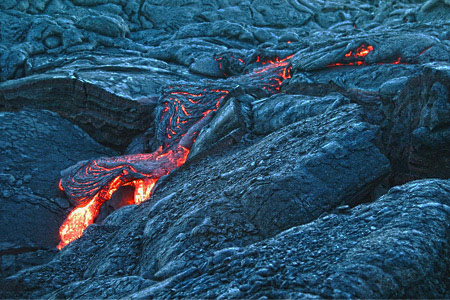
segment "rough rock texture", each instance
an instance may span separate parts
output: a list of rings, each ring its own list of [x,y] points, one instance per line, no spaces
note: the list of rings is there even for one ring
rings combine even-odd
[[[107,71],[108,65],[99,66],[95,63],[83,63],[81,57],[76,57],[77,62],[67,67],[67,70],[55,71],[40,75],[32,75],[21,79],[0,83],[0,105],[3,109],[12,110],[20,109],[24,107],[45,108],[57,112],[78,125],[88,132],[98,141],[118,149],[124,149],[131,141],[133,136],[147,129],[151,124],[153,110],[156,104],[152,91],[148,92],[149,97],[141,97],[136,100],[126,94],[127,89],[126,82],[132,80],[138,85],[143,84],[149,86],[153,80],[152,72],[158,74],[159,68],[145,65],[141,71],[135,64],[136,59],[113,59],[104,57],[102,63],[107,64],[113,69],[124,69],[125,73],[120,73],[113,77],[108,72],[102,71],[103,66]],[[135,78],[140,72],[148,73],[144,76]],[[131,67],[133,77],[126,73]],[[151,65],[153,62],[143,62]],[[118,81],[123,81],[122,86]],[[81,69],[79,74],[77,69]],[[163,80],[159,75],[159,80]],[[113,87],[113,91],[108,86]]]
[[[160,183],[153,196],[153,201],[138,207],[130,206],[108,217],[98,231],[92,227],[81,239],[66,247],[50,265],[17,275],[13,280],[18,292],[26,290],[33,291],[28,296],[39,297],[60,285],[71,286],[72,282],[88,278],[89,288],[77,285],[77,290],[97,290],[94,285],[104,281],[104,276],[120,275],[127,276],[139,276],[154,280],[167,279],[186,265],[196,265],[215,251],[229,247],[243,246],[274,235],[293,226],[309,222],[341,205],[358,203],[362,199],[367,199],[369,191],[389,173],[389,162],[372,143],[376,133],[374,128],[362,120],[362,110],[355,105],[349,105],[284,128],[256,142],[250,147],[237,150],[234,154],[214,156],[183,167]],[[101,294],[90,294],[90,297],[126,296],[131,290],[120,291],[111,286],[102,288]],[[51,276],[51,283],[46,284],[37,278]],[[58,297],[79,297],[79,294],[58,294]],[[137,291],[143,286],[139,284],[131,284],[132,291]],[[210,175],[205,182],[205,172]],[[63,291],[73,291],[70,286]],[[54,271],[49,274],[47,267]],[[25,283],[24,278],[32,279]],[[149,286],[151,280],[144,283]]]
[[[231,139],[238,140],[247,130],[246,117],[243,112],[241,103],[236,98],[231,98],[219,111],[209,124],[202,128],[189,154],[188,160],[200,154],[208,153],[226,143]]]
[[[170,82],[195,80],[196,76],[187,71],[211,77],[222,77],[226,74],[240,74],[258,59],[268,55],[285,56],[296,53],[291,64],[299,77],[303,71],[319,71],[332,63],[345,62],[344,54],[364,44],[371,44],[375,49],[362,60],[367,64],[387,63],[387,66],[375,67],[371,70],[343,76],[330,72],[324,74],[318,73],[322,82],[346,80],[345,86],[354,85],[361,87],[374,84],[380,85],[393,76],[415,72],[415,65],[436,61],[449,61],[450,34],[445,13],[450,7],[445,1],[432,1],[422,4],[412,1],[389,2],[355,1],[348,3],[321,1],[310,3],[306,1],[176,1],[132,0],[98,1],[94,0],[76,1],[63,0],[47,1],[9,0],[2,2],[0,14],[2,21],[0,71],[0,108],[12,109],[29,106],[56,111],[81,127],[103,144],[124,150],[136,135],[153,126],[155,101],[161,87]],[[400,65],[389,65],[400,58]]]
[[[339,298],[449,298],[450,192],[450,2],[446,0],[353,0],[349,1],[263,0],[3,0],[0,6],[0,218],[3,234],[0,243],[1,265],[0,298]],[[211,111],[209,123],[198,132],[186,165],[159,180],[150,199],[139,206],[118,207],[136,191],[132,186],[121,187],[101,208],[100,216],[81,238],[54,255],[58,229],[71,205],[57,189],[60,171],[82,160],[115,154],[97,143],[128,153],[150,152],[179,140],[207,111]],[[196,101],[208,99],[206,110],[198,109]]]
[[[370,45],[375,49],[364,58],[363,62],[368,64],[381,63],[393,63],[399,58],[401,63],[407,63],[411,64],[424,63],[436,60],[448,61],[450,57],[448,54],[449,46],[444,42],[433,36],[424,34],[410,33],[406,33],[402,30],[394,30],[381,36],[375,33],[371,34],[357,35],[337,40],[322,41],[296,53],[292,61],[294,69],[301,71],[312,71],[322,69],[334,63],[350,63],[352,60],[346,60],[345,54],[352,50],[356,49],[363,44]]]
[[[112,151],[99,145],[80,129],[56,114],[48,111],[24,110],[16,113],[6,112],[0,112],[0,146],[2,154],[0,160],[0,226],[3,232],[0,239],[1,271],[2,276],[11,275],[26,266],[41,264],[54,256],[56,251],[55,247],[59,240],[58,229],[71,205],[58,190],[58,184],[61,166],[69,166],[80,160],[105,155],[113,155]]]
[[[285,126],[309,117],[317,115],[340,106],[344,104],[348,104],[350,101],[339,94],[330,94],[324,97],[314,97],[302,95],[292,95],[278,94],[268,98],[259,100],[252,102],[253,121],[254,119],[253,130],[256,134],[264,135],[279,129]]]
[[[423,65],[423,70],[418,76],[410,78],[405,82],[403,81],[401,90],[383,106],[390,121],[389,132],[389,139],[385,144],[392,162],[398,165],[396,168],[405,175],[413,178],[428,177],[450,178],[450,172],[450,64],[432,63]]]
[[[450,180],[422,180],[394,188],[373,203],[359,206],[343,214],[339,213],[330,214],[306,225],[294,227],[270,239],[244,247],[231,247],[216,251],[201,266],[180,268],[176,275],[131,295],[130,299],[191,297],[198,298],[301,298],[305,299],[318,298],[415,298],[419,295],[425,298],[449,298],[449,282],[441,279],[449,277],[449,262]]]

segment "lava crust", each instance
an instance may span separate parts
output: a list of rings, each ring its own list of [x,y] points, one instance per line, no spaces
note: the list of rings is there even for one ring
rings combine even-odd
[[[0,298],[25,299],[94,298],[202,298],[239,299],[262,298],[450,298],[450,4],[448,0],[347,1],[263,0],[240,1],[164,0],[9,0],[0,2],[0,201],[0,224],[4,233],[0,238]]]

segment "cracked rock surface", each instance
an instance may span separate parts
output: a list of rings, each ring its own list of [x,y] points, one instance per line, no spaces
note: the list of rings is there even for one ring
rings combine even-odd
[[[349,1],[261,0],[5,0],[0,2],[0,213],[0,298],[53,299],[70,298],[95,299],[256,298],[450,298],[450,2],[446,0],[353,0]],[[190,102],[186,107],[192,108],[201,93],[214,95],[218,90],[223,92],[222,104],[209,103],[217,109],[199,132],[185,164],[158,180],[150,199],[140,205],[119,206],[135,190],[130,186],[122,187],[101,209],[101,216],[87,229],[82,237],[57,252],[58,228],[74,206],[57,187],[61,171],[80,161],[125,154],[151,152],[168,141],[162,116],[173,123],[172,115],[163,115],[170,96]],[[179,105],[180,121],[190,124],[204,116],[202,111],[183,115]],[[273,77],[267,70],[284,59],[286,66]]]

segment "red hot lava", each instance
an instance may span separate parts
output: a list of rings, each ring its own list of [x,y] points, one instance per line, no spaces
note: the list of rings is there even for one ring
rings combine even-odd
[[[270,93],[279,92],[283,80],[290,77],[290,70],[288,66],[288,61],[292,56],[281,59],[277,58],[263,63],[263,67],[255,70],[251,73],[220,82],[221,88],[214,88],[208,89],[195,86],[184,85],[171,87],[161,96],[159,108],[156,118],[159,122],[157,127],[156,138],[160,143],[159,149],[153,153],[135,154],[109,158],[102,158],[86,161],[82,161],[62,172],[62,177],[59,186],[77,206],[71,211],[59,230],[61,241],[56,248],[60,249],[80,237],[88,226],[94,222],[103,203],[111,198],[115,191],[124,186],[134,186],[134,204],[139,204],[147,200],[150,196],[153,188],[160,177],[167,174],[174,169],[184,164],[197,135],[212,117],[211,113],[217,111],[229,92],[225,87],[232,87],[246,82],[248,86],[264,89]]]
[[[374,49],[373,46],[363,44],[354,51],[350,51],[344,55],[344,62],[338,63],[340,62],[327,65],[327,67],[342,66],[362,65],[366,64],[364,60],[367,55]]]
[[[362,44],[362,45],[355,50],[356,51],[351,51],[345,54],[342,62],[333,63],[326,66],[326,67],[349,66],[353,66],[358,65],[356,66],[367,65],[365,58],[370,52],[374,50],[373,46],[369,45]],[[401,61],[401,57],[398,57],[396,60],[387,64],[406,64],[402,62]],[[421,55],[430,48],[427,48],[418,55]],[[378,63],[378,65],[382,65],[387,63]]]
[[[189,150],[181,144],[164,152],[160,150],[150,154],[139,154],[110,158],[104,158],[88,161],[83,161],[63,171],[62,187],[68,196],[78,204],[75,209],[71,211],[59,230],[61,241],[57,247],[60,249],[81,236],[86,227],[93,223],[99,212],[101,205],[111,198],[113,194],[119,187],[129,185],[134,186],[134,204],[139,204],[148,199],[157,180],[162,176],[167,174],[173,169],[182,165],[186,160]]]
[[[283,59],[276,57],[265,61],[261,61],[258,55],[256,62],[259,62],[264,66],[253,70],[253,72],[245,76],[252,78],[256,85],[262,84],[262,88],[270,93],[276,93],[280,92],[282,82],[286,79],[291,78],[291,71],[292,67],[289,65],[289,61],[294,55],[290,55]],[[271,76],[267,76],[268,73]]]

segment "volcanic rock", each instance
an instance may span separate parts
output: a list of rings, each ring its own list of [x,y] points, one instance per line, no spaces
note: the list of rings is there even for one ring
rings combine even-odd
[[[3,232],[0,241],[0,253],[2,261],[2,276],[10,275],[23,268],[48,262],[56,253],[55,247],[59,240],[58,233],[59,226],[64,219],[71,205],[58,190],[58,185],[61,167],[69,166],[82,159],[106,155],[112,155],[114,152],[98,144],[79,128],[52,112],[41,110],[25,110],[18,112],[0,112],[0,142],[2,154],[0,160],[0,195],[2,204],[0,208],[0,226]]]
[[[90,226],[81,239],[67,246],[50,265],[18,274],[13,280],[18,292],[22,290],[35,291],[25,296],[38,297],[55,289],[57,285],[68,286],[54,297],[77,297],[71,287],[73,282],[91,278],[85,283],[90,285],[91,297],[100,297],[93,287],[103,281],[104,276],[144,276],[150,280],[144,283],[149,286],[154,279],[165,279],[161,270],[176,261],[182,261],[188,265],[183,272],[177,269],[165,274],[188,277],[199,272],[190,270],[203,264],[203,259],[222,249],[248,245],[265,238],[273,236],[290,227],[307,223],[343,204],[353,205],[367,200],[372,187],[376,185],[389,173],[389,163],[373,144],[376,128],[362,121],[362,110],[357,105],[346,105],[331,111],[288,126],[256,142],[252,146],[239,149],[228,155],[218,154],[184,166],[161,181],[153,196],[153,202],[118,210],[108,217],[102,226]],[[135,285],[132,290],[117,294],[106,286],[102,289],[106,296],[124,296],[139,289],[143,285]],[[25,283],[23,278],[42,278],[52,277],[50,285],[32,280]]]
[[[416,77],[410,77],[397,95],[389,100],[384,106],[387,116],[391,122],[387,129],[389,133],[386,143],[386,151],[396,169],[406,177],[414,178],[433,177],[448,178],[450,174],[449,154],[450,140],[450,64],[440,63],[431,63],[423,65],[423,71]]]
[[[349,39],[336,41],[332,40],[324,42],[324,41],[298,52],[293,58],[292,63],[294,70],[305,71],[312,71],[322,69],[335,63],[350,64],[345,61],[346,54],[362,45],[371,45],[374,49],[368,53],[363,62],[368,64],[385,63],[394,63],[400,58],[399,62],[412,64],[421,63],[437,60],[450,61],[450,56],[448,55],[449,47],[446,43],[433,36],[422,34],[414,34],[395,32],[383,35],[381,38],[374,33],[373,36],[365,35],[363,37],[353,36]]]
[[[125,37],[125,35],[129,35],[129,30],[127,25],[124,21],[117,18],[112,18],[108,16],[87,16],[76,22],[75,26],[82,28],[86,30],[94,32],[111,37]]]
[[[283,127],[306,118],[321,114],[330,109],[333,109],[345,104],[349,104],[349,100],[344,97],[340,94],[330,94],[324,97],[316,97],[300,95],[294,95],[278,94],[268,98],[259,100],[252,102],[253,112],[253,131],[257,134],[267,134],[277,130]]]
[[[394,188],[373,203],[358,206],[345,214],[330,214],[308,224],[294,227],[267,240],[243,247],[236,247],[214,252],[213,263],[209,260],[204,266],[196,267],[187,278],[179,275],[183,274],[181,269],[177,275],[128,296],[130,299],[176,297],[217,298],[305,298],[407,298],[422,295],[427,298],[447,298],[449,289],[448,282],[443,283],[440,279],[449,276],[449,252],[450,184],[449,180],[421,180]],[[219,255],[224,258],[214,260]]]
[[[245,122],[246,119],[243,114],[241,105],[236,98],[232,98],[222,107],[214,118],[202,129],[191,150],[188,158],[190,159],[202,153],[210,153],[213,148],[217,148],[222,144],[226,143],[226,141],[231,139],[238,140],[247,130]]]
[[[219,78],[224,77],[217,61],[215,60],[211,57],[206,57],[204,58],[195,60],[190,66],[189,70],[194,73],[204,75],[206,76]]]
[[[0,298],[443,298],[450,298],[449,274],[450,108],[450,6],[448,0],[349,1],[261,0],[246,1],[228,0],[6,0],[0,2],[0,195],[2,203],[0,223],[5,233],[0,241],[1,269]],[[98,195],[103,190],[104,202],[81,238],[67,245],[55,255],[58,229],[72,208]],[[124,151],[131,156],[111,157]],[[57,190],[59,179],[66,194]]]
[[[139,59],[130,58],[126,60],[101,56],[95,64],[88,62],[75,62],[48,74],[28,76],[22,79],[6,81],[0,84],[0,104],[3,109],[19,109],[24,107],[45,108],[59,113],[71,121],[77,124],[99,141],[118,149],[124,149],[131,141],[134,136],[150,127],[150,122],[154,117],[152,113],[157,101],[152,96],[165,79],[165,75],[160,76],[158,80],[152,80],[152,73],[168,73],[163,68],[168,68],[167,64],[153,60]],[[128,73],[129,72],[135,76],[140,73],[147,73],[134,79]],[[113,75],[108,69],[115,70],[124,70]],[[148,93],[146,97],[141,96],[144,89]],[[128,80],[135,83],[131,86],[127,85]],[[138,61],[143,64],[142,68],[137,66]],[[82,59],[81,57],[73,57],[76,61]],[[46,65],[45,69],[53,67]]]

